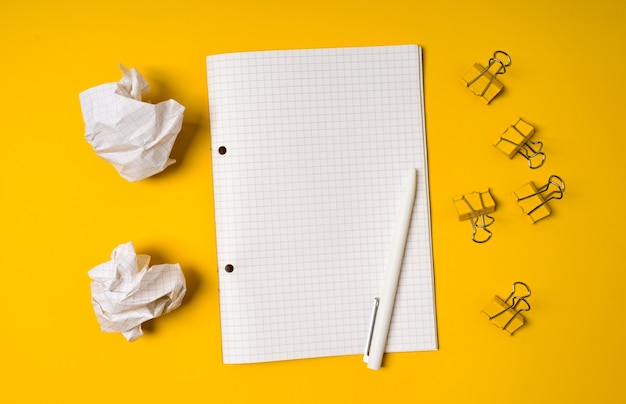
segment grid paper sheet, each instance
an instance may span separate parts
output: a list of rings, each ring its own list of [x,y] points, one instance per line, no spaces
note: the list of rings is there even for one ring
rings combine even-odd
[[[381,289],[404,180],[410,167],[418,170],[418,190],[387,345],[386,352],[436,350],[437,344],[422,82],[421,48],[415,45],[233,53],[207,57],[207,66],[212,146],[223,357],[224,363],[247,363],[363,353],[374,299]]]

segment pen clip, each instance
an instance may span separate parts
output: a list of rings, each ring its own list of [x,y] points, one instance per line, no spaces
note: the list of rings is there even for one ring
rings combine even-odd
[[[371,344],[373,336],[375,322],[380,300],[378,297],[374,298],[374,303],[370,319],[370,323],[365,347],[364,351],[363,362],[368,363],[370,351]]]

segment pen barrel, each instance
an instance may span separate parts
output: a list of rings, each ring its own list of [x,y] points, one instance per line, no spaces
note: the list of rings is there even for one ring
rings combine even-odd
[[[372,337],[370,352],[368,362],[368,368],[376,370],[380,368],[387,340],[402,265],[410,226],[417,185],[417,173],[415,169],[410,169],[404,187],[404,193],[397,216],[392,242],[385,272],[384,281]]]

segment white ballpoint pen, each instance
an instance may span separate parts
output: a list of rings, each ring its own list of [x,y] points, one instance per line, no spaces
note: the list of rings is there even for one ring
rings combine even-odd
[[[405,249],[410,227],[412,213],[416,195],[417,181],[417,169],[410,169],[404,184],[404,194],[398,212],[391,246],[384,277],[384,281],[381,295],[375,298],[375,303],[371,319],[369,332],[365,350],[364,361],[368,363],[368,368],[376,370],[380,368],[386,345],[395,299]]]

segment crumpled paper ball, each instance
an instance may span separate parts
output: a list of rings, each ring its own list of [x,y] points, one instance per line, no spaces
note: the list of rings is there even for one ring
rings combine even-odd
[[[92,304],[103,332],[121,332],[128,341],[134,341],[143,335],[141,324],[149,320],[165,314],[179,307],[186,292],[186,284],[184,276],[179,264],[162,264],[149,267],[150,255],[137,255],[132,242],[120,245],[114,249],[111,255],[111,260],[95,267],[88,272],[91,279]]]
[[[123,76],[119,82],[103,84],[84,91],[79,94],[81,108],[85,125],[85,138],[100,157],[112,164],[121,176],[129,181],[139,181],[162,171],[175,162],[169,155],[182,126],[184,107],[173,99],[155,104],[142,102],[142,94],[149,92],[149,85],[140,73],[135,68],[127,69],[120,64]]]

